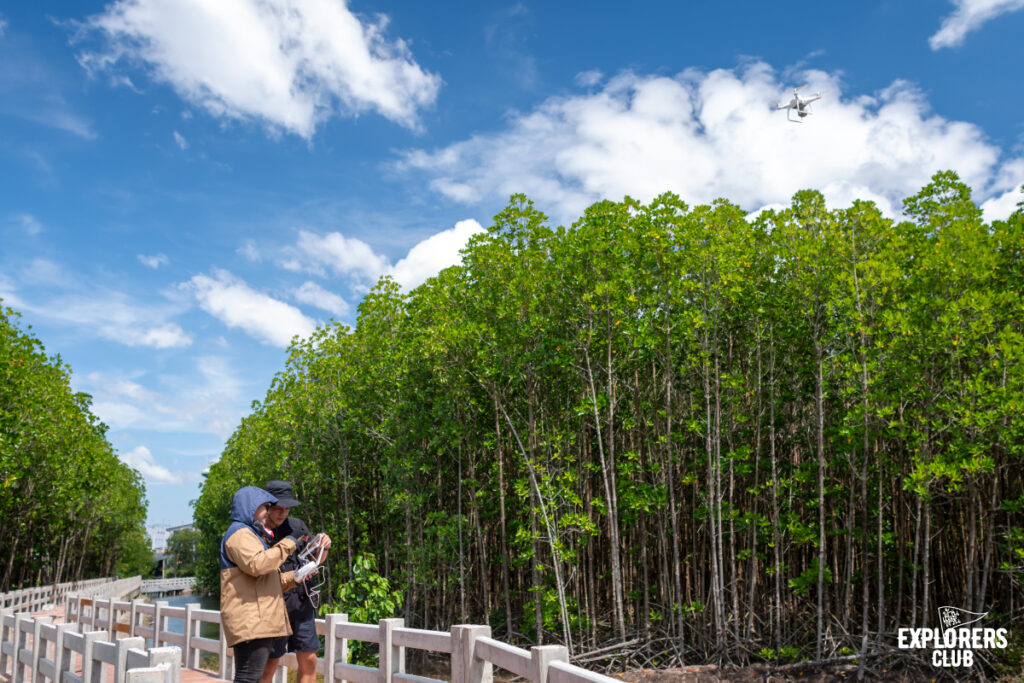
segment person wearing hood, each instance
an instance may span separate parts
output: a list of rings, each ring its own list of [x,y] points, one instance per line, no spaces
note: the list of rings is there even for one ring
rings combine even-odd
[[[279,638],[274,645],[259,683],[271,683],[280,661],[286,652],[294,653],[298,667],[297,683],[316,683],[316,655],[321,646],[316,625],[317,608],[316,603],[308,590],[294,590],[287,593],[285,601],[292,632],[290,636]],[[291,536],[314,538],[307,525],[300,519],[290,515],[292,509],[301,505],[294,496],[291,483],[280,480],[270,480],[265,485],[264,489],[279,500],[269,510],[265,525],[273,532],[272,546]],[[292,553],[282,566],[282,571],[295,570],[305,564],[299,555],[311,541],[300,541],[297,551]],[[332,543],[328,534],[319,534],[320,547],[326,552]],[[312,584],[306,583],[307,589]]]
[[[231,523],[222,539],[220,556],[221,596],[221,625],[227,645],[234,650],[235,683],[254,683],[259,680],[276,638],[292,634],[283,596],[284,592],[297,586],[293,571],[279,572],[280,567],[297,546],[299,538],[295,536],[286,537],[272,547],[267,545],[264,525],[270,508],[278,499],[259,487],[247,486],[236,491],[232,502]]]

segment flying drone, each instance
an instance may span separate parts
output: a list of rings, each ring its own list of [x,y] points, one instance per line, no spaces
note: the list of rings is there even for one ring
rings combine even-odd
[[[807,86],[806,85],[794,89],[792,98],[787,105],[782,105],[777,102],[773,102],[776,111],[784,109],[787,110],[787,119],[792,122],[798,123],[802,123],[801,119],[812,113],[809,108],[811,103],[821,99],[821,94],[817,93],[803,98],[798,92]],[[791,113],[795,111],[799,119],[793,119]]]

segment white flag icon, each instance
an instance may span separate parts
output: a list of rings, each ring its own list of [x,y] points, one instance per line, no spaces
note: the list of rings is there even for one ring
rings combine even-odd
[[[988,616],[988,613],[977,613],[968,611],[961,608],[950,606],[942,606],[938,608],[941,627],[943,631],[953,628],[957,628],[967,626],[980,620]]]

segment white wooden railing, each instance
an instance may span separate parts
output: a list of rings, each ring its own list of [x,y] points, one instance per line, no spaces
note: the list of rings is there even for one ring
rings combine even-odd
[[[128,579],[102,578],[23,589],[0,594],[0,612],[29,612],[41,609],[45,604],[55,604],[61,601],[68,595],[97,596],[121,598],[138,590],[141,585],[141,577],[133,577]]]
[[[194,586],[195,581],[195,577],[178,577],[159,579],[143,580],[141,583],[141,591],[144,593],[157,593],[166,591],[190,589]]]
[[[406,628],[402,619],[385,619],[376,624],[349,623],[346,614],[329,614],[316,621],[317,634],[324,637],[324,656],[317,659],[316,672],[324,676],[324,682],[347,681],[354,683],[445,683],[440,680],[406,672],[406,649],[414,649],[451,655],[451,683],[491,683],[495,666],[527,679],[531,683],[615,683],[613,679],[571,664],[565,646],[536,646],[527,650],[492,639],[490,626],[454,625],[448,632]],[[154,648],[169,645],[179,645],[182,666],[199,669],[200,653],[207,652],[219,655],[219,678],[231,679],[233,675],[233,657],[220,628],[220,638],[201,637],[199,630],[202,623],[221,624],[220,611],[201,609],[196,603],[174,608],[164,601],[151,605],[137,599],[131,602],[69,598],[66,604],[66,620],[110,633],[123,632],[128,636],[149,638]],[[373,668],[349,663],[349,640],[377,644],[379,649],[379,667]],[[283,683],[285,668],[297,668],[296,656],[288,652],[281,661],[274,683]],[[168,618],[184,619],[184,633],[172,633],[167,628]]]
[[[12,683],[106,683],[110,677],[105,669],[112,669],[114,683],[180,683],[180,653],[177,648],[158,648],[147,650],[142,637],[102,640],[107,633],[103,631],[77,632],[82,624],[52,624],[52,617],[33,617],[23,614],[2,614],[0,618],[0,675],[9,674]]]

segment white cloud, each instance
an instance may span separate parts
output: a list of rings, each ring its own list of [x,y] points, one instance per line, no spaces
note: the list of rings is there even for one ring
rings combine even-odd
[[[194,369],[182,369],[172,374],[155,375],[147,371],[136,371],[126,376],[92,372],[84,378],[83,389],[93,396],[92,411],[115,431],[129,431],[148,430],[166,433],[195,433],[212,434],[223,440],[229,436],[247,410],[247,395],[255,388],[245,386],[226,358],[218,356],[204,356],[195,359]]]
[[[398,261],[390,271],[395,280],[406,289],[412,289],[444,269],[461,262],[460,250],[464,248],[471,235],[485,230],[476,220],[469,219],[458,222],[453,228],[437,233],[415,245],[404,258]]]
[[[14,216],[12,221],[14,225],[20,227],[28,236],[34,236],[43,232],[43,224],[34,216],[27,213],[22,213]]]
[[[575,82],[580,86],[586,88],[598,85],[604,78],[604,74],[598,70],[588,70],[578,73],[575,77]]]
[[[406,41],[386,37],[387,17],[380,15],[373,21],[357,18],[342,0],[219,0],[210,3],[193,0],[117,0],[102,13],[89,18],[83,28],[101,34],[106,40],[106,51],[81,53],[78,60],[90,71],[110,69],[122,60],[145,64],[154,79],[168,83],[189,103],[221,118],[258,120],[273,128],[311,138],[318,123],[335,113],[354,115],[371,110],[406,127],[419,127],[418,111],[434,102],[442,80],[415,63]]]
[[[75,93],[78,89],[77,84],[67,80],[64,74],[54,69],[48,60],[35,51],[29,43],[12,31],[10,38],[0,41],[0,102],[0,113],[20,118],[40,125],[65,131],[89,140],[95,139],[97,135],[88,119],[79,115],[65,97],[65,93]],[[0,36],[4,35],[5,24],[0,29]]]
[[[352,276],[373,282],[388,270],[389,264],[386,257],[376,254],[368,244],[356,238],[348,238],[338,232],[333,232],[323,235],[301,230],[296,246],[285,249],[281,265],[290,270],[323,274],[325,267],[334,274]]]
[[[943,19],[941,29],[929,38],[929,44],[933,50],[960,45],[964,42],[965,38],[968,33],[977,29],[983,24],[1001,15],[1024,8],[1024,0],[952,0],[955,10]]]
[[[1017,209],[1017,205],[1024,200],[1022,189],[1024,185],[1024,158],[1018,158],[1004,164],[992,185],[993,195],[981,204],[984,221],[989,222],[996,220],[1004,220]]]
[[[1017,208],[1019,203],[1024,202],[1024,195],[1019,188],[1008,191],[1001,195],[992,198],[982,203],[981,207],[983,214],[983,218],[986,222],[990,223],[995,220],[1006,220]]]
[[[332,313],[338,318],[342,318],[348,315],[350,311],[350,305],[340,296],[323,288],[311,281],[307,281],[295,291],[295,299],[301,303],[308,304]]]
[[[213,278],[198,274],[182,287],[193,292],[201,308],[231,327],[239,328],[254,337],[275,346],[286,347],[294,335],[305,337],[314,331],[316,326],[314,321],[302,314],[297,308],[252,289],[244,282],[226,271],[217,269]]]
[[[173,323],[170,323],[148,329],[139,334],[136,342],[130,345],[142,345],[160,349],[187,346],[192,343],[191,337],[184,332],[181,327]]]
[[[247,240],[242,246],[235,251],[251,262],[258,262],[262,261],[262,255],[259,250],[251,240]]]
[[[359,239],[346,237],[337,231],[321,235],[308,231],[301,231],[295,245],[282,248],[279,266],[289,270],[309,273],[322,277],[340,277],[348,279],[348,285],[358,292],[385,275],[393,277],[398,284],[406,289],[414,288],[446,267],[460,263],[460,252],[472,235],[484,230],[476,220],[468,219],[459,222],[453,227],[434,234],[414,245],[405,256],[392,265],[386,256],[375,253],[371,246]],[[296,300],[345,317],[350,307],[342,298],[321,288],[313,282],[305,282],[295,293]]]
[[[98,289],[84,292],[77,282],[68,282],[67,277],[55,264],[38,258],[22,272],[22,281],[35,284],[46,284],[66,289],[75,293],[53,295],[42,305],[20,300],[18,309],[77,327],[86,332],[132,347],[142,346],[160,349],[186,347],[192,343],[192,337],[177,324],[165,319],[178,311],[174,307],[138,303],[121,292]]]
[[[19,279],[23,284],[53,286],[72,288],[75,284],[72,277],[56,262],[43,258],[34,258],[24,264],[19,274]]]
[[[844,206],[854,198],[871,198],[890,216],[898,212],[902,198],[918,191],[937,170],[952,169],[985,197],[1001,153],[974,124],[947,120],[931,112],[925,99],[912,86],[898,81],[875,97],[844,99],[839,76],[818,71],[806,71],[800,81],[825,95],[802,125],[787,122],[784,113],[772,111],[768,104],[787,92],[768,65],[756,62],[741,70],[687,71],[673,78],[623,73],[613,78],[597,92],[547,99],[532,111],[512,116],[504,131],[476,136],[434,151],[408,151],[398,169],[425,173],[433,189],[458,202],[500,202],[521,191],[564,222],[575,220],[593,201],[630,195],[645,202],[665,191],[673,191],[690,203],[706,203],[722,196],[752,211],[769,204],[788,203],[794,192],[806,188],[819,188],[832,205]]]
[[[188,141],[176,130],[173,133],[173,137],[176,145],[183,151],[187,149],[189,145]]]
[[[128,453],[120,455],[122,462],[136,470],[145,478],[148,483],[181,484],[182,480],[181,476],[156,463],[149,449],[140,445]]]
[[[159,268],[161,265],[165,265],[169,263],[169,259],[165,254],[161,253],[156,255],[150,256],[139,254],[137,256],[140,262],[150,268],[155,269]]]

